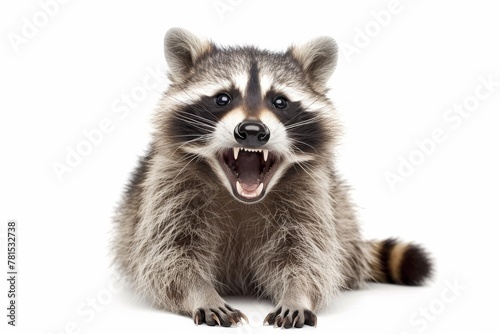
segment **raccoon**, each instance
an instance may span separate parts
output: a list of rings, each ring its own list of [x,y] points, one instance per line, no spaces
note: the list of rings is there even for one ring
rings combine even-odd
[[[241,311],[227,304],[222,295],[246,295],[270,299],[275,306],[263,320],[266,324],[287,328],[317,325],[316,312],[327,305],[339,291],[358,288],[371,281],[421,286],[432,274],[432,266],[427,252],[418,245],[395,240],[371,241],[363,239],[348,193],[348,187],[336,171],[333,150],[340,134],[335,108],[327,95],[327,84],[337,64],[337,45],[331,37],[319,37],[303,44],[293,45],[283,52],[273,52],[249,46],[223,47],[180,28],[173,28],[166,33],[164,43],[170,86],[162,96],[153,118],[154,131],[148,152],[141,160],[127,188],[115,218],[116,235],[114,244],[117,264],[141,295],[163,310],[191,316],[195,324],[230,326],[248,319]]]

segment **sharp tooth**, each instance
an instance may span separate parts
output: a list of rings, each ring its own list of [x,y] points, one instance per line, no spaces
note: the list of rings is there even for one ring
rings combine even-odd
[[[263,156],[265,161],[267,161],[269,152],[267,149],[264,149],[263,152]]]
[[[255,194],[258,196],[262,193],[264,185],[262,184],[264,183],[260,183],[259,187],[256,189]]]
[[[242,195],[243,193],[243,189],[239,181],[237,181],[236,184],[236,186],[238,194]]]
[[[234,147],[233,149],[234,155],[234,159],[237,160],[238,158],[239,153],[240,149],[241,148]]]

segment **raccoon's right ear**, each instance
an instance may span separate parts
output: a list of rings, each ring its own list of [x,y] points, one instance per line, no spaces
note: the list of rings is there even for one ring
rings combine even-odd
[[[321,92],[325,91],[327,83],[333,73],[337,63],[338,53],[338,48],[334,39],[330,37],[325,36],[316,38],[302,45],[293,45],[288,50],[293,56],[302,66],[312,85]]]
[[[164,38],[164,51],[166,60],[169,67],[169,77],[174,82],[182,82],[191,72],[197,60],[203,55],[211,51],[213,46],[209,41],[198,37],[185,29],[179,28],[170,28],[167,32]]]

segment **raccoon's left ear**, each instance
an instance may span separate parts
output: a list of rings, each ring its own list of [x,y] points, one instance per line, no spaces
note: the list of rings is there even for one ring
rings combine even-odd
[[[169,77],[174,82],[182,82],[192,71],[196,63],[202,55],[211,51],[213,46],[209,41],[199,37],[184,29],[180,28],[172,28],[166,32],[164,40],[164,48],[165,56],[169,69]]]
[[[338,49],[337,44],[333,38],[325,36],[316,38],[302,45],[294,45],[290,47],[288,51],[299,61],[310,80],[312,85],[317,89],[322,92],[326,90],[326,85],[328,81],[333,73],[337,63],[338,53]]]

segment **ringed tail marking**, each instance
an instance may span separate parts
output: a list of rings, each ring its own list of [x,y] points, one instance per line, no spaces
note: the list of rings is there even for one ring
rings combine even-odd
[[[420,246],[410,243],[401,242],[396,239],[389,239],[381,241],[369,241],[372,258],[370,264],[372,271],[372,280],[376,282],[415,286],[421,285],[431,277],[433,272],[432,263],[426,251]]]

